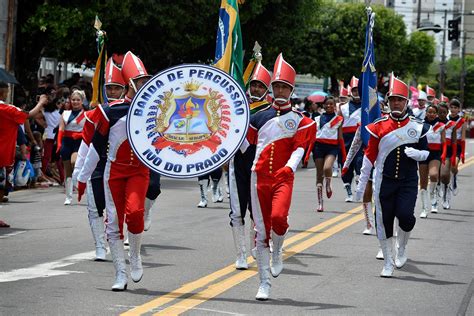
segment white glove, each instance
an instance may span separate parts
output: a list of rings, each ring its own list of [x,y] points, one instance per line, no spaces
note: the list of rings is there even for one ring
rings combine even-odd
[[[429,151],[423,150],[418,150],[412,147],[405,147],[404,151],[407,156],[408,157],[413,159],[416,161],[423,161],[427,159],[429,154]]]

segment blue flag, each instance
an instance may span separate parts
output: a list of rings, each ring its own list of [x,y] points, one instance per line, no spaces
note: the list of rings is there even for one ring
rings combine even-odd
[[[366,28],[365,53],[362,68],[361,82],[359,84],[359,90],[361,98],[361,136],[364,144],[367,146],[370,134],[366,130],[365,126],[372,122],[381,116],[381,112],[377,95],[377,75],[375,67],[375,61],[373,37],[373,28],[375,20],[375,13],[373,13],[371,7],[367,8],[368,20]]]

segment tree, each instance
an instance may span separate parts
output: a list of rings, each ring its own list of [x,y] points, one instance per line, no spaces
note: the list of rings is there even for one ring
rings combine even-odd
[[[121,53],[131,50],[142,58],[150,73],[155,73],[160,70],[176,64],[195,62],[211,62],[214,58],[216,34],[220,0],[190,0],[186,1],[144,0],[110,0],[106,1],[76,0],[72,1],[50,0],[39,4],[34,1],[19,0],[18,17],[19,33],[18,31],[16,72],[21,82],[31,82],[37,71],[41,55],[71,62],[93,64],[97,56],[93,23],[95,15],[99,16],[107,33],[109,56],[112,52]],[[270,66],[277,55],[281,50],[289,60],[298,54],[306,26],[302,19],[310,22],[319,5],[319,0],[251,0],[240,6],[240,13],[244,46],[246,50],[246,58],[250,57],[254,41],[258,40],[263,47],[264,62]]]
[[[416,78],[427,73],[430,65],[434,59],[435,53],[435,42],[433,37],[429,35],[424,32],[413,32],[410,36],[406,50],[404,55],[406,60],[409,61],[407,69],[412,75]]]
[[[350,3],[336,4],[328,1],[323,6],[317,19],[312,29],[307,35],[305,49],[306,55],[301,57],[301,64],[306,65],[304,71],[320,77],[330,77],[333,89],[338,87],[337,81],[342,79],[347,82],[354,75],[359,76],[364,53],[365,33],[365,28],[367,21],[366,9],[364,4],[356,4]],[[376,15],[373,38],[375,45],[376,68],[379,74],[383,75],[393,71],[398,75],[403,75],[408,72],[412,62],[406,58],[407,41],[405,27],[402,18],[392,10],[375,4],[372,8]]]

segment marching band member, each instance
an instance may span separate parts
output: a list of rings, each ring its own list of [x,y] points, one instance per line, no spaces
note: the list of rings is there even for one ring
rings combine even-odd
[[[357,129],[361,121],[361,102],[358,89],[358,78],[352,76],[349,86],[350,90],[350,99],[349,103],[341,105],[339,114],[343,116],[344,119],[342,129],[346,152],[348,152]],[[362,152],[358,152],[351,163],[345,175],[341,177],[343,181],[347,194],[345,201],[348,202],[353,202],[352,187],[352,181],[354,177],[354,170],[358,175],[360,172]],[[341,156],[339,160],[341,166],[343,165]]]
[[[465,158],[465,148],[466,126],[466,122],[464,118],[459,114],[461,110],[461,102],[456,99],[452,99],[449,103],[449,107],[450,113],[448,119],[456,123],[455,127],[456,133],[456,143],[454,147],[453,146],[454,163],[451,169],[452,178],[451,179],[451,187],[453,195],[457,195],[458,191],[457,181],[458,165],[460,161],[464,164]]]
[[[432,104],[436,105],[435,102],[436,97],[436,93],[435,89],[432,88],[427,85],[426,86],[426,92],[427,100],[428,104]]]
[[[427,97],[425,92],[423,91],[419,91],[418,99],[418,107],[414,107],[412,110],[413,114],[416,118],[420,120],[424,120],[425,118],[427,107],[425,106],[427,101]]]
[[[212,190],[212,199],[213,203],[219,203],[223,202],[224,197],[223,196],[219,183],[222,176],[223,172],[222,168],[218,168],[211,172],[204,175],[198,176],[198,182],[200,190],[201,199],[197,206],[199,208],[203,208],[207,207],[208,203],[207,195],[210,179],[212,182],[211,186]]]
[[[9,180],[9,175],[13,170],[13,166],[15,162],[16,143],[19,126],[30,118],[33,118],[40,113],[43,109],[50,101],[48,96],[44,94],[40,96],[36,105],[30,112],[23,111],[15,106],[4,102],[8,95],[8,86],[9,85],[0,80],[0,153],[0,202],[2,202],[5,194],[10,188],[12,184]],[[0,220],[0,227],[7,227],[7,224]]]
[[[450,186],[451,169],[456,163],[456,154],[457,150],[456,141],[457,134],[456,127],[456,122],[448,118],[448,105],[443,102],[438,105],[438,109],[439,121],[445,124],[445,144],[446,150],[444,150],[441,159],[442,164],[441,167],[441,181],[440,195],[442,198],[442,205],[443,209],[450,209],[451,194],[452,194]],[[432,213],[436,213],[439,209],[432,209]]]
[[[374,197],[376,210],[377,236],[380,242],[384,257],[384,266],[381,273],[381,277],[391,277],[395,264],[399,269],[406,263],[407,257],[405,251],[409,235],[415,224],[416,220],[414,212],[418,188],[418,162],[425,160],[429,154],[426,137],[429,127],[416,119],[407,115],[408,92],[408,86],[400,80],[392,76],[389,83],[388,101],[391,112],[389,116],[385,116],[365,127],[371,135],[365,152],[360,180],[357,189],[357,201],[365,191],[372,167],[375,167],[373,178],[374,188]],[[395,217],[399,219],[398,238],[398,247],[394,263],[392,238]]]
[[[437,211],[437,194],[436,189],[439,178],[439,171],[443,154],[443,150],[446,150],[445,143],[445,124],[439,121],[438,114],[438,107],[431,104],[427,107],[426,112],[425,123],[430,125],[431,127],[426,136],[430,153],[427,159],[419,162],[420,188],[420,195],[422,207],[420,218],[425,218],[427,217],[429,205],[431,204],[431,212],[436,213]],[[427,191],[428,184],[428,177],[430,181],[429,196]]]
[[[71,95],[71,110],[65,110],[62,115],[61,119],[59,123],[58,140],[57,139],[58,146],[57,151],[60,153],[63,163],[66,180],[65,184],[66,196],[64,205],[70,205],[72,202],[73,187],[72,174],[78,153],[82,138],[82,130],[86,121],[85,118],[83,104],[86,97],[84,91],[80,90],[75,90]]]
[[[256,146],[250,144],[243,153],[239,150],[231,160],[229,166],[230,206],[230,225],[232,228],[234,243],[237,253],[237,258],[235,263],[236,269],[248,269],[247,258],[247,254],[245,244],[245,217],[248,208],[250,215],[252,219],[250,197],[250,181],[252,164],[255,156]],[[271,80],[271,76],[268,70],[258,61],[249,83],[248,94],[250,101],[250,116],[270,105],[266,99]],[[254,249],[254,225],[251,223],[250,245],[250,249]]]
[[[106,258],[106,247],[104,229],[103,212],[105,208],[105,200],[103,180],[104,170],[107,159],[106,152],[101,156],[96,168],[95,168],[89,178],[84,178],[84,174],[80,175],[86,157],[97,125],[104,113],[104,108],[108,107],[107,103],[103,105],[98,104],[95,108],[84,113],[86,119],[82,133],[82,141],[78,152],[78,156],[73,174],[73,181],[87,182],[87,205],[89,222],[96,247],[96,261],[104,261]],[[105,71],[105,89],[108,102],[113,102],[119,99],[123,96],[125,85],[120,68],[115,65],[111,57],[107,63]]]
[[[323,201],[323,177],[324,179],[325,190],[327,198],[331,198],[332,194],[331,182],[332,174],[332,167],[340,149],[342,156],[342,162],[345,162],[346,155],[342,130],[343,117],[335,113],[335,101],[333,97],[328,97],[324,103],[324,108],[325,112],[321,115],[315,118],[317,131],[315,143],[313,150],[313,157],[315,162],[317,174],[317,179],[316,183],[317,187],[317,195],[318,203],[317,212],[324,212]]]
[[[124,58],[121,71],[124,81],[129,85],[124,98],[111,103],[108,107],[104,109],[104,114],[99,121],[84,164],[83,170],[94,170],[102,155],[107,151],[107,160],[104,175],[104,186],[107,212],[106,231],[116,273],[114,283],[112,287],[113,292],[126,290],[128,281],[125,258],[123,238],[123,222],[127,222],[128,235],[130,246],[130,255],[131,277],[134,282],[139,282],[143,275],[143,269],[141,261],[140,249],[142,236],[144,229],[144,213],[145,201],[149,180],[149,170],[136,156],[130,146],[126,132],[126,121],[130,103],[137,92],[150,78],[141,60],[131,52],[127,52]],[[85,189],[85,182],[78,181],[78,194],[80,199]]]
[[[267,300],[270,294],[270,272],[276,278],[283,269],[282,254],[282,249],[285,236],[288,229],[288,216],[291,199],[295,171],[306,150],[305,160],[307,160],[315,139],[315,122],[298,112],[291,110],[290,96],[295,86],[296,73],[293,67],[284,60],[281,53],[275,63],[271,84],[274,98],[272,105],[252,116],[247,137],[249,144],[256,144],[256,152],[251,175],[251,195],[252,211],[256,228],[257,259],[260,281],[260,285],[256,296],[256,300]],[[273,244],[272,264],[270,269],[270,256],[269,241],[271,237]]]

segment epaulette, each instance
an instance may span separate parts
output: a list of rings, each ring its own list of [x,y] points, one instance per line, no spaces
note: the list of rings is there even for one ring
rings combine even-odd
[[[375,124],[388,120],[388,116],[383,116],[373,121],[373,124]]]

